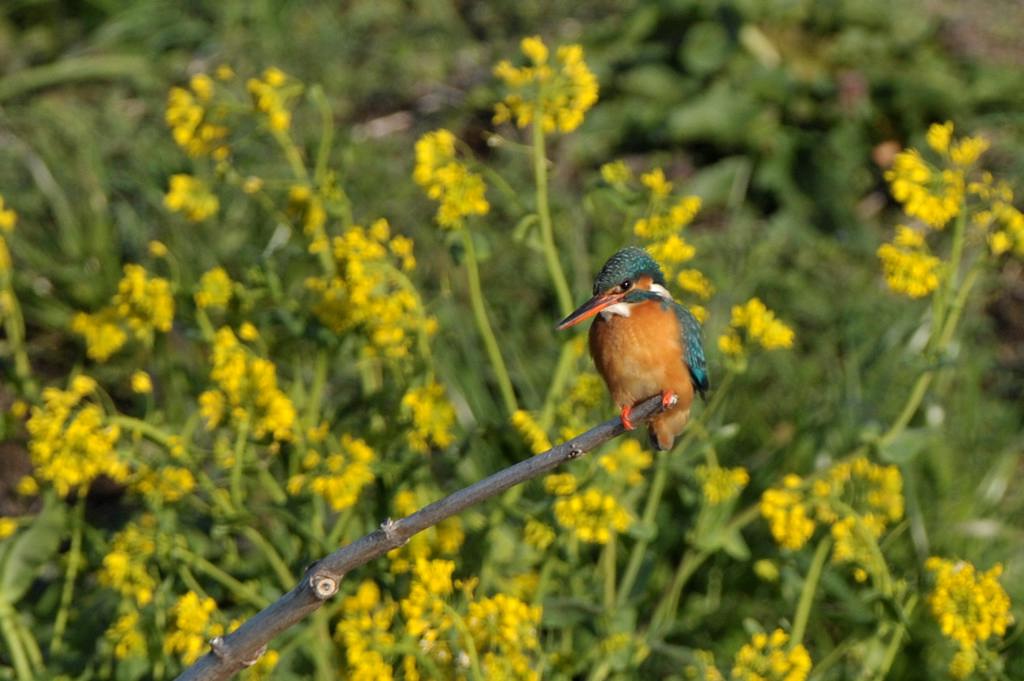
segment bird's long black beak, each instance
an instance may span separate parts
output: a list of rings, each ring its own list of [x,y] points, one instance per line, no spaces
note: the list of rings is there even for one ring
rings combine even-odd
[[[622,299],[622,294],[604,294],[602,293],[594,296],[558,323],[556,330],[564,330],[594,316],[606,308]]]

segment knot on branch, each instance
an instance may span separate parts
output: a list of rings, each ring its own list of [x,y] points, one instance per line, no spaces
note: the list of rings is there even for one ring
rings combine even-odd
[[[240,663],[244,667],[249,667],[255,664],[267,652],[267,644],[261,645],[250,658],[241,658],[232,651],[231,647],[223,636],[216,636],[209,641],[213,654],[219,659],[230,664],[236,662]]]
[[[390,518],[386,518],[379,526],[385,537],[389,541],[394,539],[396,530],[398,526],[398,523]],[[406,542],[402,542],[403,545]]]
[[[320,573],[310,576],[309,583],[316,597],[320,600],[326,600],[334,595],[338,591],[339,585],[339,580],[329,575]]]

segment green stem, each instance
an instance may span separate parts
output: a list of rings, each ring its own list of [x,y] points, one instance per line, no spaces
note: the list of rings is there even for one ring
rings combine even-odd
[[[562,315],[568,315],[573,309],[572,296],[558,256],[557,247],[554,240],[552,222],[548,197],[547,163],[544,134],[541,126],[535,123],[532,127],[532,145],[538,214],[540,222],[542,242],[549,272],[558,298]]]
[[[326,178],[330,154],[334,135],[333,112],[321,85],[317,84],[310,89],[310,96],[320,113],[321,119],[321,136],[316,158],[314,174],[314,179],[318,186],[323,184]]]
[[[314,659],[315,677],[318,681],[330,681],[335,678],[334,664],[331,659],[331,653],[335,647],[331,639],[328,614],[321,608],[315,612],[313,616],[314,627],[312,627],[314,639],[312,654]]]
[[[29,663],[28,657],[25,651],[18,633],[14,619],[18,615],[8,604],[3,604],[0,614],[0,632],[3,636],[11,663],[15,670],[16,676],[19,681],[32,681],[35,677]]]
[[[901,622],[897,624],[894,632],[887,647],[882,661],[879,667],[876,677],[879,681],[883,681],[887,676],[900,649],[903,638],[906,635],[907,627],[904,622],[911,616],[917,604],[918,598],[917,594],[913,594],[909,598],[903,612],[903,617]]]
[[[819,581],[832,544],[830,537],[826,535],[819,543],[814,555],[802,588],[794,618],[790,642],[791,648],[802,643]]]
[[[465,651],[469,659],[471,677],[476,681],[484,681],[484,676],[480,665],[478,653],[472,635],[459,612],[446,603],[443,608],[451,618],[453,623],[465,642]]]
[[[287,565],[270,542],[264,536],[261,532],[252,527],[242,527],[242,534],[254,544],[258,546],[274,570],[282,586],[286,590],[291,589],[294,585],[296,580],[292,575]]]
[[[55,62],[16,71],[0,79],[0,102],[28,93],[34,90],[70,83],[86,81],[108,81],[125,79],[133,82],[136,86],[143,87],[155,81],[151,61],[142,56],[116,55],[94,55],[89,56],[65,57]]]
[[[309,184],[310,179],[299,149],[287,131],[272,129],[271,131],[273,136],[284,153],[294,176],[297,181]]]
[[[933,331],[929,346],[932,350],[942,350],[941,344],[937,348],[935,344],[939,341],[939,331],[944,325],[945,317],[949,312],[947,306],[954,287],[957,283],[965,240],[967,210],[962,205],[955,222],[953,241],[950,257],[950,269],[942,287],[939,308],[940,313],[938,318],[933,319]]]
[[[7,293],[8,303],[6,312],[3,316],[3,324],[11,354],[13,358],[15,375],[18,379],[24,394],[30,398],[36,398],[38,389],[33,378],[30,364],[25,346],[25,326],[19,303],[14,291],[10,271],[0,273],[0,289]]]
[[[605,545],[602,553],[604,582],[604,608],[607,613],[611,614],[616,604],[616,554],[617,536],[613,534],[609,540]]]
[[[512,415],[518,408],[513,386],[486,311],[481,288],[477,259],[472,237],[468,229],[463,227],[461,231],[465,248],[468,279],[471,303],[478,329],[483,339],[506,409],[508,416]]]
[[[261,609],[270,604],[269,600],[258,594],[248,586],[204,558],[182,547],[175,547],[174,554],[195,569],[203,573],[229,590],[238,600],[246,602]]]
[[[231,474],[230,485],[230,491],[232,502],[236,508],[241,509],[243,505],[243,494],[242,483],[244,468],[244,456],[246,448],[249,427],[248,426],[248,421],[243,421],[239,427],[236,439],[233,456],[234,460]]]
[[[662,598],[652,618],[650,629],[652,634],[660,636],[674,618],[677,613],[682,592],[689,579],[696,571],[711,555],[711,551],[705,550],[695,553],[688,550],[680,561],[673,578],[671,585]]]
[[[72,530],[71,545],[69,550],[67,571],[62,590],[59,607],[54,626],[53,636],[50,647],[51,654],[59,652],[63,643],[63,637],[67,624],[74,590],[74,586],[82,560],[82,542],[84,523],[86,489],[79,489],[72,519]]]
[[[553,426],[555,416],[554,412],[565,385],[575,365],[575,354],[572,342],[566,342],[562,346],[556,366],[538,422],[542,430],[546,432]]]

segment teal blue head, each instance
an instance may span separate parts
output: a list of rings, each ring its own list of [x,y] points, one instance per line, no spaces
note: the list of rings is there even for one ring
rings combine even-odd
[[[665,277],[656,261],[643,249],[636,247],[626,247],[614,254],[604,265],[595,279],[593,289],[593,297],[560,322],[557,327],[560,331],[583,321],[618,303],[629,304],[628,296],[635,291],[653,291],[659,295],[667,296]]]

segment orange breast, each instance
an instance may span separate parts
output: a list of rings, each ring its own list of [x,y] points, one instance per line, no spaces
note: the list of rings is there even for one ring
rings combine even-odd
[[[688,370],[683,360],[684,354],[677,318],[671,309],[657,302],[648,302],[631,306],[630,317],[616,315],[607,320],[600,316],[593,322],[590,332],[590,350],[596,366],[605,381],[614,400],[619,407],[630,405],[664,390],[675,392],[688,409],[694,393]]]

